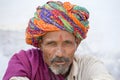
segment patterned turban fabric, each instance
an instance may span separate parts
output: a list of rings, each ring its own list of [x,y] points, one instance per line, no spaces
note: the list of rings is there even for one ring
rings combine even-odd
[[[89,17],[89,13],[87,9],[76,5],[74,5],[69,2],[63,2],[63,3],[59,1],[48,1],[47,3],[42,6],[40,6],[37,8],[33,18],[31,18],[28,24],[28,26],[26,30],[26,43],[32,45],[36,47],[40,44],[42,37],[42,36],[48,32],[54,31],[63,30],[67,31],[71,33],[76,37],[77,37],[77,38],[82,40],[86,38],[86,35],[88,31],[89,27],[89,23],[88,19]]]

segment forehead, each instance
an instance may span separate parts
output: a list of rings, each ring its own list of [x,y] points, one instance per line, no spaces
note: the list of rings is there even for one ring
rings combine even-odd
[[[75,36],[72,34],[66,31],[60,30],[61,31],[57,31],[49,32],[43,36],[43,40],[47,41],[46,40],[48,41],[51,40],[75,40]]]

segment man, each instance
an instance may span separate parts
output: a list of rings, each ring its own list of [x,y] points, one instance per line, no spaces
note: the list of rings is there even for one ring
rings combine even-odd
[[[74,5],[68,2],[64,2],[64,3],[57,1],[50,1],[41,7],[38,7],[34,17],[30,19],[29,24],[26,30],[26,42],[31,45],[35,46],[38,49],[31,49],[27,51],[22,50],[18,53],[13,56],[10,61],[6,72],[4,76],[3,80],[113,80],[113,79],[107,71],[101,62],[95,58],[91,56],[84,56],[74,55],[75,52],[78,46],[82,40],[86,38],[87,30],[88,32],[89,27],[88,23],[89,13],[85,8]]]

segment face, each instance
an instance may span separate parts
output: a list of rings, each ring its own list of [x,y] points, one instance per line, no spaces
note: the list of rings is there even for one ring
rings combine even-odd
[[[77,48],[77,44],[74,36],[72,36],[74,35],[66,31],[62,31],[62,30],[60,31],[48,32],[47,34],[43,36],[42,41],[40,47],[43,52],[43,57],[46,64],[47,62],[47,64],[53,73],[58,74],[65,74],[68,70],[70,66],[72,63],[74,56],[74,54]]]

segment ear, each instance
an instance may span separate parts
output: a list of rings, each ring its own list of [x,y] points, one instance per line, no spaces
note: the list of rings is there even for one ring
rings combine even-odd
[[[75,38],[75,40],[77,44],[78,47],[81,42],[81,39]]]
[[[38,48],[42,49],[42,39],[40,39],[38,44]]]
[[[38,48],[42,51],[43,51],[43,47],[42,43],[39,43]]]
[[[38,48],[42,49],[41,48],[41,43],[39,43],[38,46]]]

